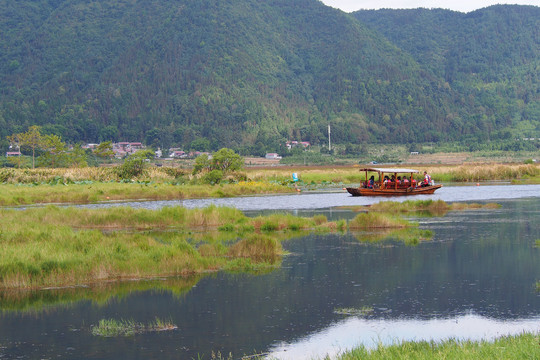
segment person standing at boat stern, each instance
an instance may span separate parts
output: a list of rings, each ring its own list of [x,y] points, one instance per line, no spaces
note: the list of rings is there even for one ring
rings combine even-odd
[[[424,171],[424,179],[422,183],[422,186],[429,186],[433,183],[432,182],[431,176],[426,172],[428,171]]]

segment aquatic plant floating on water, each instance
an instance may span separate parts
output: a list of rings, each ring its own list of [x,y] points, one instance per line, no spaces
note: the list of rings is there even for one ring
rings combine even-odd
[[[112,337],[125,336],[131,336],[148,332],[177,330],[177,326],[172,323],[172,321],[164,321],[156,317],[154,321],[148,324],[138,323],[132,320],[127,320],[123,319],[119,320],[111,319],[102,319],[97,326],[93,326],[91,331],[94,336]]]
[[[351,316],[366,316],[372,313],[373,312],[373,308],[369,306],[364,306],[361,308],[337,308],[333,310],[335,314]]]

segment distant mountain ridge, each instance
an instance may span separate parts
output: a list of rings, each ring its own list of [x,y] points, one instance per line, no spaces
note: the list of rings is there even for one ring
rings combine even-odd
[[[194,145],[214,149],[224,146],[243,149],[251,153],[278,149],[285,139],[305,140],[316,144],[327,142],[326,126],[332,123],[332,140],[338,143],[388,142],[405,143],[470,139],[477,141],[538,134],[540,129],[539,50],[540,8],[531,6],[495,6],[465,14],[444,10],[396,10],[362,11],[349,14],[330,8],[315,0],[197,0],[106,0],[89,2],[81,0],[0,1],[0,139],[31,125],[41,125],[46,132],[56,133],[69,141],[141,140],[153,146]]]
[[[540,7],[530,6],[497,5],[465,14],[451,11],[436,9],[361,11],[353,13],[356,18],[385,36],[394,44],[405,51],[421,64],[449,83],[471,106],[469,119],[479,127],[484,136],[480,136],[480,140],[485,140],[491,134],[505,138],[512,136],[538,137],[540,133]],[[472,126],[471,121],[463,126]]]

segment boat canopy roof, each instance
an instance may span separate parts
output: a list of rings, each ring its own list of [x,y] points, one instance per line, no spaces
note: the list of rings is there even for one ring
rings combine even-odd
[[[412,169],[398,168],[364,168],[359,170],[362,171],[375,172],[382,173],[419,173],[420,171]]]

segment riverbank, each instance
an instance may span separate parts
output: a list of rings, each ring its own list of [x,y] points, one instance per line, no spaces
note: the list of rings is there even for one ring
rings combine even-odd
[[[401,359],[424,359],[428,360],[435,359],[525,359],[536,359],[540,358],[540,334],[526,333],[516,336],[505,336],[492,341],[485,340],[483,341],[447,340],[440,343],[424,341],[414,342],[406,342],[396,345],[387,346],[379,345],[375,350],[369,350],[363,347],[358,347],[339,356],[337,360],[354,360]]]
[[[54,184],[41,183],[31,184],[0,184],[0,206],[14,206],[38,204],[84,204],[117,201],[178,200],[202,198],[220,198],[250,195],[258,195],[288,193],[295,192],[294,188],[276,183],[270,183],[262,181],[254,182],[242,182],[212,186],[208,185],[178,185],[170,183],[138,182],[103,182],[79,181]]]
[[[540,183],[540,164],[467,164],[465,165],[423,165],[419,167],[390,165],[365,165],[343,166],[294,167],[289,169],[277,168],[251,169],[248,174],[252,179],[270,179],[281,182],[291,176],[292,169],[297,173],[301,181],[306,184],[322,185],[327,184],[354,184],[364,180],[365,174],[358,169],[372,167],[413,168],[422,172],[427,171],[436,182],[451,182],[474,183],[481,181],[504,181],[529,184]],[[416,174],[418,180],[423,179],[423,174]]]
[[[341,167],[252,168],[229,177],[217,185],[209,185],[199,184],[196,178],[181,169],[173,168],[150,168],[141,176],[130,181],[116,181],[114,171],[108,168],[60,169],[1,169],[0,174],[0,206],[13,206],[39,204],[62,203],[82,204],[128,200],[176,200],[202,198],[216,198],[297,192],[291,177],[293,172],[298,173],[299,181],[296,185],[303,191],[331,187],[341,187],[351,184],[355,185],[364,180],[365,173],[358,171],[360,166]],[[540,183],[540,164],[509,165],[505,164],[437,166],[427,166],[417,170],[427,170],[436,182],[451,182],[474,183],[485,181],[505,181],[523,184]]]

